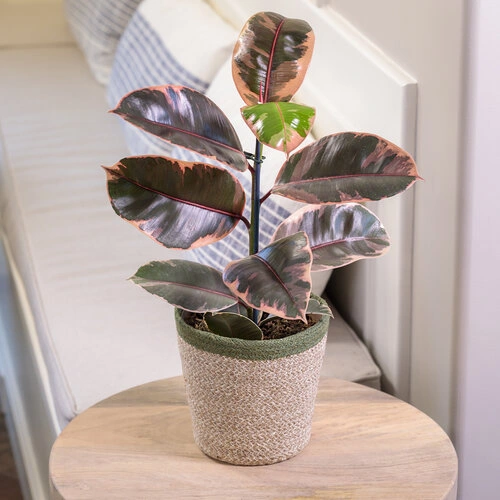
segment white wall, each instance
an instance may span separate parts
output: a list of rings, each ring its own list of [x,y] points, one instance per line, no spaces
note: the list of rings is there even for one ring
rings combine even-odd
[[[500,140],[500,3],[496,0],[404,0],[323,0],[335,8],[415,78],[419,87],[417,161],[426,183],[417,186],[413,294],[411,401],[439,422],[454,437],[460,461],[459,497],[464,500],[493,500],[500,496],[500,284],[500,164],[495,149]]]
[[[500,29],[500,3],[496,0],[470,1],[466,57],[467,62],[465,99],[468,103],[464,121],[464,155],[462,185],[462,207],[460,275],[459,340],[456,375],[457,409],[455,440],[460,459],[459,492],[462,499],[494,500],[500,497],[500,323],[500,221],[500,162],[496,154],[500,138]]]
[[[451,395],[453,358],[456,326],[456,257],[461,97],[462,85],[462,36],[464,17],[464,9],[462,0],[324,0],[323,4],[331,5],[369,38],[418,82],[418,94],[416,160],[425,182],[418,183],[415,188],[415,217],[412,292],[410,401],[439,422],[446,430],[450,430],[452,401]]]
[[[42,44],[67,43],[74,43],[65,19],[60,13],[62,0],[0,0],[0,47],[24,47]],[[40,19],[51,19],[51,22],[40,22]],[[26,8],[26,4],[30,4],[30,8]]]

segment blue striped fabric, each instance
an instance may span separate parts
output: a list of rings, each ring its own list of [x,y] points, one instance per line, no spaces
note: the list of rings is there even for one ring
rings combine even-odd
[[[66,17],[77,42],[85,56],[93,74],[97,81],[103,84],[107,84],[110,74],[117,45],[122,34],[141,0],[65,0]]]
[[[199,262],[216,268],[222,271],[230,261],[243,258],[249,255],[249,243],[248,230],[241,221],[232,232],[227,237],[212,244],[192,250],[191,253],[194,259]],[[286,208],[278,203],[276,199],[272,198],[268,198],[261,206],[260,221],[260,248],[264,247],[268,244],[278,225],[292,213]],[[248,196],[247,197],[244,215],[249,221],[250,217],[250,205],[251,181],[250,172],[241,173],[232,171],[242,184]]]
[[[109,105],[114,108],[123,96],[136,89],[169,83],[188,86],[203,93],[207,88],[209,83],[186,70],[153,29],[141,13],[137,12],[131,20],[117,48],[107,95]],[[132,155],[149,154],[171,154],[174,148],[163,141],[128,124],[123,122],[123,129],[128,147]],[[185,151],[186,161],[196,158]]]
[[[220,30],[222,20],[205,2],[198,0],[183,0],[182,4],[169,0],[144,0],[130,21],[121,39],[117,49],[107,93],[107,97],[110,107],[114,108],[122,97],[133,90],[149,86],[168,84],[183,85],[204,93],[219,68],[221,61],[229,55],[236,39],[237,33],[225,26],[225,31]],[[133,155],[146,154],[173,155],[173,146],[124,122],[123,124],[124,133],[129,150]],[[219,35],[210,40],[195,35],[200,28],[189,23],[190,12],[196,9],[204,13],[204,29],[216,31]],[[188,70],[183,63],[188,50],[192,56],[203,53],[204,64],[201,69]],[[174,42],[173,38],[178,35],[174,33],[173,26],[182,27],[183,31],[190,43],[179,48]],[[200,158],[186,150],[181,150],[181,160],[194,161]],[[158,16],[168,8],[168,15],[159,23],[150,18],[152,11]],[[188,36],[190,25],[193,31],[193,37]]]

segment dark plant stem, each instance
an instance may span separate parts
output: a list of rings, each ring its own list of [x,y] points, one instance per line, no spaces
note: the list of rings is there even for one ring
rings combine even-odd
[[[252,179],[251,210],[251,222],[249,240],[249,255],[256,254],[259,250],[259,228],[260,206],[260,181],[262,157],[262,144],[257,139],[255,147],[255,152]]]
[[[259,250],[259,231],[260,209],[260,182],[262,158],[262,143],[256,139],[255,152],[253,160],[252,185],[251,208],[251,216],[249,236],[249,255],[256,254]],[[256,324],[258,320],[258,310],[254,309],[252,311],[252,319]]]

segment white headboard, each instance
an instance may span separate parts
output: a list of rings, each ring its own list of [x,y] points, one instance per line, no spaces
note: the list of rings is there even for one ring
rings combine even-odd
[[[331,9],[317,7],[312,0],[206,0],[214,9],[237,29],[241,29],[248,18],[258,11],[274,11],[286,16],[304,19],[310,23],[315,33],[316,41],[311,65],[297,97],[305,104],[317,107],[316,123],[320,126],[319,134],[324,135],[339,129],[348,130],[365,130],[379,134],[400,145],[411,152],[414,146],[416,98],[416,82],[340,16]]]
[[[273,11],[289,17],[307,20],[314,30],[316,39],[312,61],[302,86],[296,97],[299,102],[316,107],[316,118],[313,133],[317,137],[344,130],[370,132],[380,135],[414,153],[416,124],[417,85],[415,80],[391,60],[369,40],[321,0],[206,0],[216,11],[239,30],[249,17],[258,11]],[[340,308],[369,345],[384,373],[388,384],[398,396],[406,398],[409,392],[412,234],[413,230],[413,195],[410,191],[401,196],[382,201],[371,207],[377,212],[390,234],[393,246],[389,254],[380,259],[361,262],[336,272],[337,296]]]

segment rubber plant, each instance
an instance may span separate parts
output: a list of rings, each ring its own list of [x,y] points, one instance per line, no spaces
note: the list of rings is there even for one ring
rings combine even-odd
[[[213,243],[230,234],[237,224],[245,224],[249,232],[249,256],[232,262],[222,271],[188,260],[155,261],[141,267],[130,280],[182,310],[204,314],[206,326],[215,334],[252,339],[263,339],[260,323],[269,315],[305,322],[307,313],[331,314],[327,307],[311,296],[311,272],[348,265],[358,259],[378,257],[389,248],[389,237],[376,215],[363,206],[362,202],[390,197],[407,189],[419,178],[415,163],[407,152],[381,137],[367,133],[345,132],[330,135],[296,151],[311,130],[315,115],[315,109],[291,101],[304,78],[313,52],[314,34],[308,23],[269,12],[255,14],[246,24],[234,48],[232,68],[234,82],[245,104],[240,113],[256,137],[255,150],[250,154],[244,150],[232,125],[222,111],[205,95],[184,86],[167,85],[145,88],[131,92],[122,99],[113,112],[134,125],[176,146],[188,149],[207,158],[207,162],[188,162],[170,157],[154,156],[128,157],[105,169],[110,200],[117,214],[166,247],[186,250]],[[279,225],[269,246],[259,248],[259,209],[270,195],[278,195],[304,203],[303,207]],[[284,162],[270,191],[262,195],[260,185],[264,145],[284,152]],[[247,194],[232,172],[248,172],[252,179],[252,192]],[[243,214],[246,196],[251,196],[251,217],[249,221]]]

